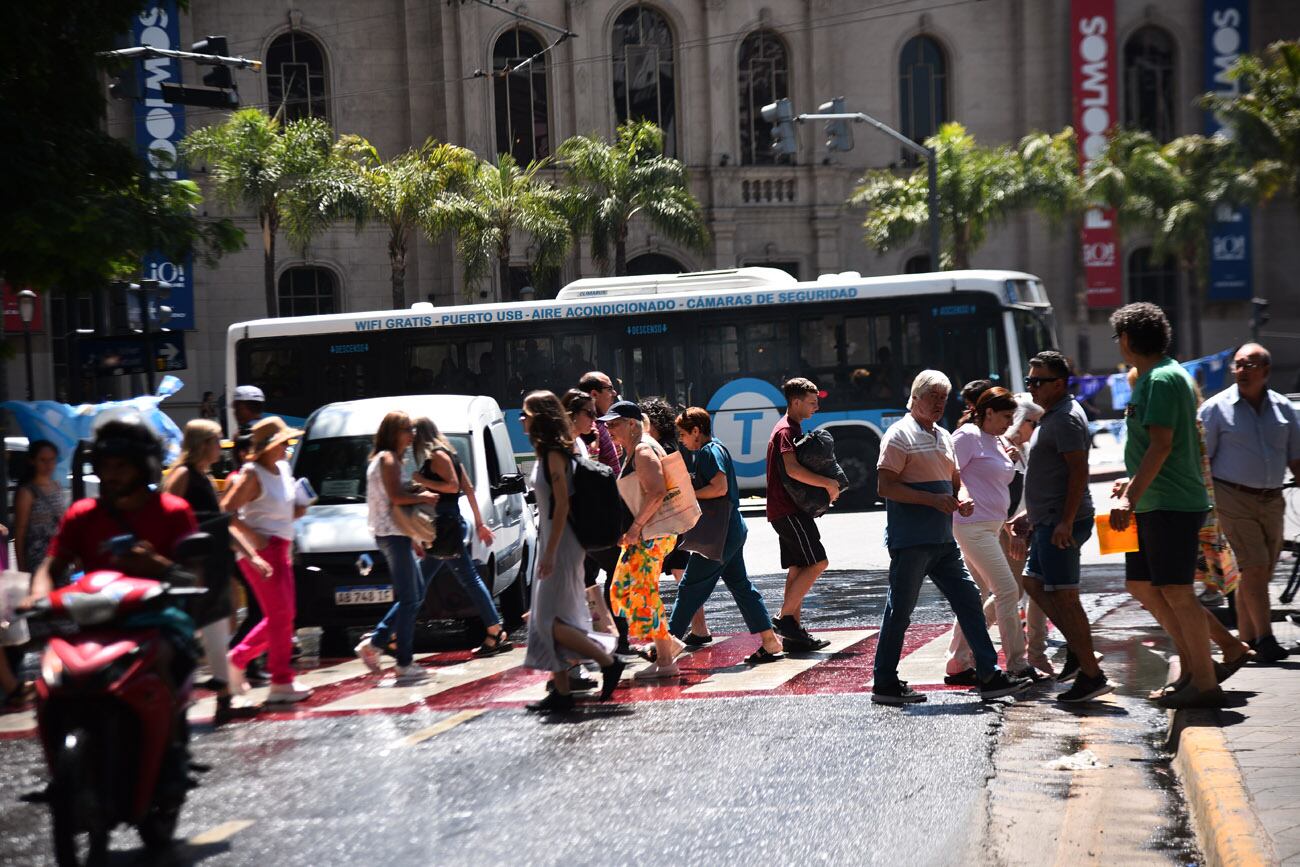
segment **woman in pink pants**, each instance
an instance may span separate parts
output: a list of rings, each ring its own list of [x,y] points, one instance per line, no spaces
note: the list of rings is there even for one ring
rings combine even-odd
[[[285,457],[289,440],[303,433],[290,428],[279,417],[266,417],[251,428],[249,458],[233,487],[227,491],[221,503],[222,511],[237,514],[230,531],[243,537],[256,555],[252,558],[240,558],[239,565],[265,616],[229,654],[229,687],[234,696],[247,689],[243,673],[250,661],[265,652],[272,683],[267,703],[293,703],[309,697],[311,690],[294,682],[291,660],[295,612],[295,587],[291,559],[294,520],[306,510],[297,504],[294,478]]]

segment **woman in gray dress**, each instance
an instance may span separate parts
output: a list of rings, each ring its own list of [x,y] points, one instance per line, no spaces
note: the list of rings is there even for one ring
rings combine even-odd
[[[558,398],[552,392],[536,391],[525,397],[521,422],[535,449],[537,457],[534,479],[540,525],[525,666],[551,672],[550,690],[545,698],[528,706],[529,711],[560,713],[573,709],[574,699],[570,690],[568,668],[587,659],[597,661],[602,667],[601,700],[609,699],[618,683],[626,663],[612,652],[617,642],[614,636],[593,631],[584,585],[585,552],[568,522],[572,485],[573,435],[568,416]]]
[[[54,477],[58,462],[58,449],[51,441],[37,440],[30,443],[28,453],[28,466],[19,482],[14,504],[15,523],[14,528],[15,551],[19,571],[34,573],[45,559],[48,546],[56,533],[67,504],[62,487]],[[64,576],[56,576],[57,581]]]

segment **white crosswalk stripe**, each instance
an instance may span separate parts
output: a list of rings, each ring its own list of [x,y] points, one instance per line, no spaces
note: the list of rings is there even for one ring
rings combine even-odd
[[[492,700],[495,702],[509,703],[538,701],[545,697],[547,678],[542,678],[535,683]],[[638,658],[636,661],[628,664],[620,678],[620,682],[630,680],[635,672],[650,664]],[[586,674],[599,682],[599,673],[588,673]]]
[[[827,660],[832,655],[876,634],[876,629],[859,630],[840,630],[820,633],[822,637],[831,641],[830,645],[820,651],[787,658],[780,661],[754,666],[740,665],[715,673],[702,682],[683,690],[687,694],[751,691],[770,691],[778,688],[800,674]]]
[[[373,688],[310,710],[316,712],[394,709],[423,701],[430,697],[493,675],[501,673],[520,665],[524,656],[523,650],[516,649],[491,657],[475,659],[453,666],[428,669],[427,681],[407,686],[396,685],[390,675],[386,676]]]
[[[948,647],[951,639],[951,630],[931,640],[913,652],[903,656],[898,669],[898,678],[913,686],[943,684]]]

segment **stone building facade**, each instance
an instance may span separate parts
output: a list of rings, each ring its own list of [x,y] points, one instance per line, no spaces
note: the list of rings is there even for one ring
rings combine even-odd
[[[843,203],[864,170],[906,163],[898,144],[860,124],[852,152],[827,153],[820,123],[800,126],[798,152],[791,162],[772,162],[757,107],[777,96],[791,97],[796,112],[811,112],[834,96],[920,138],[942,120],[960,121],[985,144],[1012,142],[1033,130],[1056,131],[1072,122],[1071,15],[1068,0],[856,0],[541,0],[487,3],[435,0],[278,0],[193,0],[180,22],[183,44],[211,33],[228,35],[231,53],[264,59],[264,73],[237,72],[243,102],[324,116],[338,131],[364,135],[387,157],[431,137],[467,146],[485,159],[506,148],[521,158],[546,155],[566,137],[581,133],[611,137],[619,120],[631,114],[656,118],[668,132],[668,149],[689,165],[692,185],[707,214],[714,244],[705,253],[682,249],[643,225],[635,225],[628,251],[632,269],[705,269],[773,263],[809,280],[824,272],[894,273],[918,267],[926,252],[923,235],[907,248],[879,256],[862,244],[861,215]],[[1192,102],[1204,89],[1204,0],[1114,0],[1120,117],[1165,138],[1202,131],[1203,114]],[[384,231],[339,225],[299,252],[282,239],[277,267],[283,304],[296,311],[381,309],[392,305]],[[1040,218],[1026,214],[999,228],[973,258],[974,266],[1025,270],[1043,277],[1055,305],[1062,345],[1096,372],[1118,363],[1104,311],[1079,305],[1073,234],[1052,232]],[[251,241],[247,249],[195,274],[196,309],[185,398],[195,404],[204,390],[223,391],[226,329],[231,323],[263,315],[262,255],[255,221],[234,213]],[[1157,299],[1174,313],[1183,358],[1195,342],[1206,354],[1239,343],[1248,335],[1249,301],[1200,304],[1198,319],[1177,274],[1151,260],[1141,237],[1125,238],[1122,245],[1126,300]],[[1270,332],[1299,333],[1300,222],[1293,202],[1279,201],[1254,212],[1253,294],[1272,300]],[[464,287],[449,243],[419,241],[407,267],[408,300],[448,304],[516,295],[528,278],[526,243],[514,245],[520,269],[512,286]],[[1249,47],[1300,34],[1300,7],[1257,0],[1249,4]],[[1300,362],[1300,339],[1274,338],[1275,386],[1291,389]],[[598,273],[584,245],[578,245],[559,282]],[[574,33],[510,76],[493,75],[550,46],[558,34],[524,17]],[[189,128],[221,119],[214,109],[188,109]],[[130,134],[129,107],[115,103],[109,124]],[[51,357],[37,362],[48,385]]]

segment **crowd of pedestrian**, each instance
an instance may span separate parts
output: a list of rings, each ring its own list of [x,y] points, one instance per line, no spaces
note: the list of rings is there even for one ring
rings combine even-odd
[[[1057,351],[1032,356],[1022,394],[981,379],[960,389],[965,409],[951,434],[942,424],[954,386],[941,370],[921,370],[910,384],[907,412],[884,432],[877,461],[878,493],[885,502],[888,594],[876,643],[872,700],[885,705],[923,702],[927,696],[899,678],[899,659],[923,581],[928,577],[947,600],[954,618],[943,681],[972,688],[984,699],[1016,694],[1044,681],[1070,685],[1055,698],[1067,703],[1091,701],[1112,691],[1080,597],[1081,549],[1101,520],[1118,532],[1135,523],[1139,549],[1125,556],[1126,587],[1169,635],[1182,661],[1180,677],[1150,695],[1166,707],[1216,707],[1224,701],[1220,683],[1249,661],[1278,662],[1288,655],[1272,634],[1268,584],[1281,549],[1284,474],[1300,472],[1300,422],[1287,399],[1267,388],[1270,359],[1265,347],[1247,343],[1233,357],[1234,384],[1203,403],[1192,377],[1168,355],[1172,332],[1161,308],[1143,302],[1122,307],[1110,318],[1120,352],[1131,369],[1132,397],[1125,414],[1127,479],[1115,484],[1110,512],[1099,519],[1089,489],[1087,416],[1071,392],[1072,364]],[[819,412],[820,388],[808,378],[792,377],[781,386],[787,407],[767,440],[766,510],[786,573],[781,598],[770,607],[749,577],[735,463],[703,407],[676,407],[661,397],[624,400],[611,376],[591,370],[562,395],[538,390],[525,396],[520,422],[534,449],[539,534],[524,665],[549,673],[547,695],[529,710],[562,713],[584,692],[610,698],[633,654],[648,659],[633,678],[650,681],[678,678],[678,657],[713,641],[703,607],[721,580],[759,646],[744,662],[755,667],[829,646],[803,626],[802,602],[830,563],[815,518],[838,499],[846,483],[838,468],[804,460],[815,434],[803,426]],[[242,385],[233,393],[240,455],[220,497],[210,475],[222,454],[220,425],[208,417],[187,424],[180,458],[158,483],[162,501],[133,489],[124,502],[145,521],[176,522],[182,508],[218,541],[204,571],[210,592],[194,613],[218,698],[218,722],[234,716],[260,657],[267,661],[270,703],[300,702],[312,692],[294,679],[293,525],[312,496],[292,476],[285,450],[302,432],[263,412],[259,389]],[[471,532],[460,505],[464,495],[478,540],[493,543],[468,474],[434,420],[392,410],[379,424],[365,474],[370,528],[391,575],[395,603],[354,650],[367,669],[380,674],[387,651],[400,684],[427,677],[412,653],[416,620],[429,585],[445,569],[458,581],[486,629],[479,656],[508,652],[514,646],[465,542]],[[53,444],[34,441],[16,496],[14,534],[19,569],[35,573],[33,593],[49,592],[75,563],[93,569],[102,557],[79,546],[98,499],[65,508]],[[575,531],[581,476],[605,479],[623,512],[617,536],[595,545]],[[1209,573],[1235,591],[1236,635],[1197,599],[1195,581]],[[10,661],[0,658],[0,687],[10,704],[28,699]],[[1059,670],[1048,656],[1049,622],[1063,634],[1068,652]],[[247,590],[247,617],[233,637],[236,577]],[[678,582],[671,608],[659,596],[664,574]],[[110,466],[100,485],[121,487]]]

